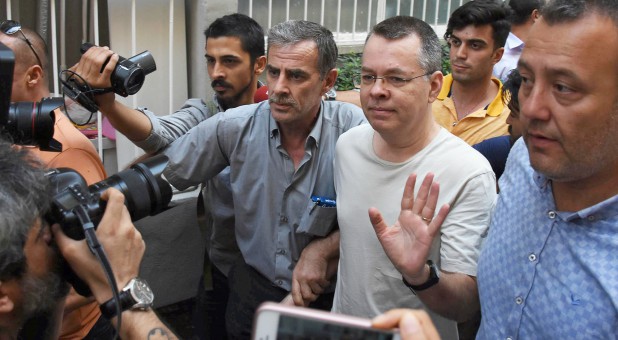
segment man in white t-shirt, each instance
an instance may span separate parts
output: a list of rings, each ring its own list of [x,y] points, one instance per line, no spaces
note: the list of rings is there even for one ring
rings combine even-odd
[[[440,70],[440,42],[431,27],[419,19],[401,16],[387,19],[373,28],[364,47],[360,80],[361,86],[360,97],[364,113],[370,124],[351,129],[338,139],[335,160],[335,179],[338,221],[341,234],[339,271],[333,308],[335,312],[371,318],[394,307],[425,308],[444,339],[457,338],[457,321],[466,320],[480,309],[475,277],[478,257],[496,195],[495,177],[489,164],[482,155],[438,125],[432,116],[431,105],[441,89],[443,76]],[[382,248],[372,225],[380,221],[387,224],[395,223],[401,209],[401,199],[404,188],[413,191],[413,182],[407,178],[412,174],[430,181],[434,178],[440,185],[439,206],[449,204],[450,212],[439,230],[429,234],[430,227],[418,232],[416,239],[406,239],[402,251],[409,252],[409,261],[416,261],[418,269],[413,276],[402,276]],[[425,221],[424,226],[433,226],[444,218],[447,209],[443,208],[432,225],[435,211],[428,206],[416,213]],[[399,238],[396,225],[381,231],[392,234],[391,240]],[[426,195],[421,192],[417,198],[422,201]],[[438,190],[435,182],[431,189]]]

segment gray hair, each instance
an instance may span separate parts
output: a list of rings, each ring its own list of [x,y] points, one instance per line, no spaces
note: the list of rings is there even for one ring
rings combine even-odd
[[[541,14],[544,21],[551,25],[553,24],[570,22],[581,18],[591,13],[595,13],[599,15],[608,17],[613,21],[615,26],[618,26],[618,2],[615,0],[549,0],[541,10]]]
[[[45,176],[40,162],[25,149],[14,149],[9,142],[0,138],[0,199],[0,280],[5,280],[13,278],[19,278],[26,272],[26,259],[23,250],[30,230],[38,219],[47,211],[50,201],[47,178]]]
[[[389,40],[395,40],[404,38],[414,34],[419,37],[421,44],[421,48],[418,54],[418,63],[425,73],[430,74],[441,69],[441,47],[440,42],[435,32],[430,25],[417,18],[406,16],[396,16],[387,19],[375,25],[368,35],[367,40],[374,34]]]
[[[338,55],[338,49],[331,31],[316,23],[302,20],[290,20],[273,26],[269,31],[268,36],[268,50],[273,46],[289,46],[308,40],[316,42],[318,53],[318,69],[320,74],[320,78],[324,79],[329,72],[336,67]]]

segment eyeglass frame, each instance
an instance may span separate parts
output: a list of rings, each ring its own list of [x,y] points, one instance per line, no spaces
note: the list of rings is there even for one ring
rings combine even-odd
[[[395,88],[399,88],[402,87],[415,79],[425,76],[431,75],[434,72],[430,72],[423,74],[410,78],[405,78],[397,76],[375,76],[361,73],[357,75],[360,79],[359,85],[373,86],[376,83],[377,79],[381,79],[387,84]],[[371,79],[371,83],[365,83],[364,77],[370,77],[367,80]],[[393,81],[401,81],[403,82],[399,85],[392,82]]]
[[[18,21],[12,20],[4,20],[0,25],[0,31],[7,35],[12,35],[16,33],[16,32],[20,32],[24,40],[28,45],[34,54],[38,62],[39,66],[43,67],[41,60],[33,45],[24,33],[22,29],[21,25]],[[12,28],[15,31],[9,32]],[[6,28],[3,26],[7,26]]]

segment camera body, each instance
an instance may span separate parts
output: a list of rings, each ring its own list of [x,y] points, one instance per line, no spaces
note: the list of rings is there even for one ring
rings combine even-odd
[[[111,91],[124,97],[137,93],[141,88],[145,80],[145,76],[156,70],[156,64],[150,52],[145,51],[127,59],[119,55],[119,60],[110,77],[111,87]],[[63,81],[63,92],[75,101],[91,112],[95,112],[99,109],[94,100],[94,97],[88,85],[79,83],[74,77],[70,77],[65,81]],[[83,43],[80,49],[82,54],[95,45],[88,43]],[[109,58],[102,67],[103,69],[109,61]]]
[[[63,149],[61,143],[53,139],[55,119],[54,111],[64,103],[62,98],[45,98],[38,102],[23,102],[11,103],[11,96],[13,77],[15,59],[12,50],[0,42],[0,129],[3,133],[8,135],[14,144],[23,145],[32,145],[37,146],[43,151],[52,151],[59,152]]]

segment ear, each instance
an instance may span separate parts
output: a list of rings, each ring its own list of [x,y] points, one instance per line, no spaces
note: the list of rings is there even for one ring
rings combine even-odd
[[[500,61],[503,55],[504,51],[504,47],[502,47],[497,49],[493,52],[492,59],[492,65],[494,65]]]
[[[40,65],[31,65],[27,70],[25,76],[26,80],[26,84],[28,88],[32,88],[35,87],[41,83],[45,81],[44,78],[44,73]]]
[[[433,103],[436,99],[440,92],[442,88],[443,82],[443,75],[441,71],[437,71],[430,75],[430,90],[428,98],[428,103]]]
[[[14,303],[8,295],[6,291],[6,283],[4,282],[0,282],[0,315],[3,314],[7,314],[12,312],[14,308]]]
[[[327,92],[332,88],[334,87],[338,74],[338,70],[335,68],[329,71],[325,77],[323,81],[323,86],[321,94],[323,95]]]
[[[531,14],[531,18],[533,23],[540,18],[540,13],[538,9],[534,9]]]
[[[259,76],[260,75],[264,72],[266,65],[266,56],[260,56],[255,60],[254,67],[254,73]]]

